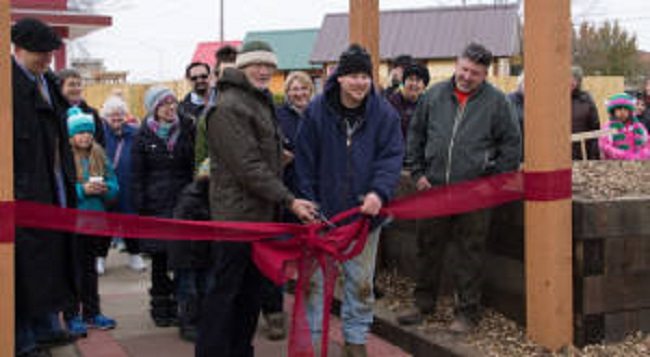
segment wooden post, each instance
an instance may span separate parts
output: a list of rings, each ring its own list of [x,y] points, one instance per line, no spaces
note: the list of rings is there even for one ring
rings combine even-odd
[[[0,143],[0,202],[14,201],[13,185],[13,133],[12,96],[10,40],[10,0],[0,0]],[[1,221],[0,234],[5,235],[0,241],[10,241],[6,243],[0,243],[0,357],[14,357],[14,328],[15,324],[14,293],[14,232],[5,221]],[[8,217],[1,217],[7,219],[13,219]]]
[[[571,168],[570,120],[571,116],[570,91],[571,37],[570,0],[525,1],[524,53],[525,69],[525,134],[525,167],[528,172],[552,171]],[[527,331],[530,338],[548,348],[556,350],[573,342],[572,254],[572,215],[571,198],[548,202],[527,201],[525,205],[525,235]]]
[[[379,0],[350,0],[349,5],[350,9],[349,20],[349,39],[350,43],[356,43],[364,47],[371,54],[373,65],[373,75],[374,81],[377,85],[380,82],[378,77],[380,60],[379,43]]]

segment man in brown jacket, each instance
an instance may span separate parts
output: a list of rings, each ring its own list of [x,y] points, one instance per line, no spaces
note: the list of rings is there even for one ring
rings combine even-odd
[[[313,220],[316,216],[316,206],[311,202],[296,198],[282,182],[282,153],[281,136],[268,86],[278,60],[269,45],[260,41],[253,41],[245,44],[236,61],[236,68],[226,69],[217,85],[219,92],[216,108],[209,116],[207,122],[209,151],[211,160],[210,207],[212,219],[219,221],[249,221],[270,222],[279,220],[282,207],[287,207],[303,221]],[[196,352],[197,357],[225,356],[253,356],[252,338],[255,331],[260,308],[260,289],[262,276],[252,261],[250,243],[218,243],[219,257],[214,266],[200,321]]]
[[[572,134],[583,132],[592,131],[600,129],[600,123],[597,108],[590,94],[582,89],[583,69],[575,65],[572,69],[571,94],[572,112]],[[590,139],[586,141],[587,149],[587,160],[596,160],[600,157],[597,140],[595,139]],[[578,160],[583,159],[579,143],[572,143],[572,160]]]

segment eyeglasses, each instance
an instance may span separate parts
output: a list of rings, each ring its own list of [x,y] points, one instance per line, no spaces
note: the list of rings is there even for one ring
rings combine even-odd
[[[209,75],[207,74],[200,74],[202,75],[191,76],[190,79],[192,81],[197,81],[199,79],[207,79]]]

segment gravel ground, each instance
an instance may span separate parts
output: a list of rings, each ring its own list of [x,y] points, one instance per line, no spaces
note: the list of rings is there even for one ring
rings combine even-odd
[[[646,195],[650,195],[650,161],[623,161],[602,160],[598,161],[575,161],[573,167],[573,190],[574,198],[596,199],[596,200],[617,198],[620,197],[632,197]]]
[[[527,339],[524,329],[494,310],[485,309],[484,316],[476,331],[467,337],[468,342],[484,352],[486,356],[563,356],[595,357],[616,356],[624,357],[650,356],[650,337],[640,332],[632,333],[621,343],[589,345],[581,349],[571,346],[555,353],[551,352]],[[573,163],[573,192],[574,198],[597,200],[645,196],[650,195],[650,161],[578,161]],[[378,285],[385,294],[383,299],[392,311],[398,312],[413,304],[412,294],[414,287],[413,281],[394,273],[379,272]],[[452,319],[452,298],[442,298],[436,313],[429,316],[419,329],[431,331],[444,329]]]
[[[588,345],[581,349],[571,346],[555,353],[550,352],[544,348],[527,339],[524,329],[512,321],[495,311],[488,308],[484,310],[484,315],[476,331],[467,337],[467,341],[479,349],[487,356],[501,356],[508,357],[513,356],[602,357],[608,356],[624,357],[635,357],[650,356],[650,336],[646,336],[640,332],[630,334],[623,342],[608,344]],[[385,273],[380,272],[377,278],[378,285],[385,294],[383,298],[391,310],[397,312],[413,304],[412,294],[414,287],[413,281],[394,273]],[[425,322],[419,329],[429,331],[444,329],[452,319],[452,298],[443,298],[440,302],[436,313],[428,316]]]

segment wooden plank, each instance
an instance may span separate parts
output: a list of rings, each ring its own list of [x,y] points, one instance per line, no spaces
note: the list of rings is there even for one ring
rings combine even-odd
[[[645,309],[641,310],[627,311],[615,313],[609,313],[604,315],[604,337],[606,342],[617,342],[623,340],[628,333],[636,332],[637,331],[650,332],[650,309]]]
[[[544,1],[525,1],[524,6],[524,59],[526,66],[525,132],[529,134],[525,138],[525,167],[528,172],[550,171],[571,169],[570,121],[571,37],[570,0],[548,0]],[[556,350],[573,343],[572,246],[571,198],[562,200],[542,202],[527,201],[525,207],[525,248],[527,332],[531,339],[552,350]],[[552,122],[547,118],[556,118]]]
[[[650,215],[650,200],[647,198],[631,198],[603,201],[574,200],[573,205],[574,213],[574,239],[576,240],[624,238],[629,237],[650,237],[650,225],[645,223]]]
[[[571,135],[571,141],[574,142],[583,142],[586,140],[591,139],[595,139],[614,133],[614,130],[610,129],[600,129],[598,130],[591,131],[576,133]]]
[[[581,298],[583,306],[582,313],[586,315],[591,314],[611,313],[626,310],[635,310],[650,309],[650,273],[646,274],[636,274],[613,276],[603,275],[584,278],[584,285],[583,294]]]
[[[624,256],[625,258],[623,267],[623,271],[628,274],[645,273],[650,273],[650,236],[645,236],[643,237],[631,237],[624,240],[625,243],[624,248]]]
[[[0,0],[0,201],[12,201],[14,196],[13,189],[13,130],[11,70],[10,51],[10,0]],[[15,297],[14,292],[14,243],[9,243],[0,243],[0,357],[9,357],[14,356]],[[4,220],[0,234],[8,235],[7,239],[12,242],[14,233],[9,223]],[[4,219],[13,219],[5,216]]]
[[[625,275],[650,273],[650,236],[644,236],[640,237],[627,237],[620,239],[605,239],[605,274],[609,276]]]

